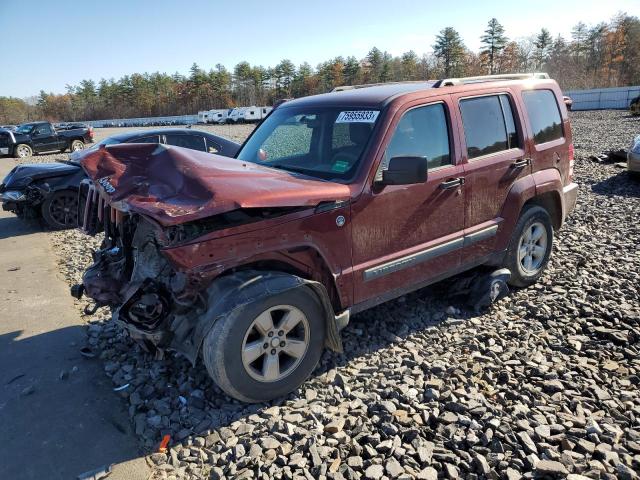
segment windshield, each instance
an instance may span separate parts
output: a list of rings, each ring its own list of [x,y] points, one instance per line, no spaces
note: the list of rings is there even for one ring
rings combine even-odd
[[[33,124],[21,124],[23,125],[19,125],[16,129],[16,132],[22,134],[28,134],[33,130],[34,126]]]
[[[325,179],[348,179],[354,175],[362,154],[368,142],[380,112],[376,110],[351,110],[343,108],[327,108],[292,107],[277,109],[261,124],[237,155],[238,159],[276,168],[298,172]]]

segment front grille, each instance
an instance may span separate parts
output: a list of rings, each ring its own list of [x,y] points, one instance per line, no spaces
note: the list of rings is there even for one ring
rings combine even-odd
[[[125,215],[120,211],[110,207],[106,199],[89,179],[86,179],[81,182],[78,196],[78,227],[85,233],[92,236],[103,231],[110,235],[113,233],[122,222]]]

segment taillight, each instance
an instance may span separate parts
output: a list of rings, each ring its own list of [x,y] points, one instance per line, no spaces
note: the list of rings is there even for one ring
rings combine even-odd
[[[575,156],[575,152],[573,143],[572,142],[569,146],[568,156],[569,162],[569,182],[573,181],[574,175]]]
[[[93,127],[89,127],[89,135],[92,139],[94,136],[94,134]]]

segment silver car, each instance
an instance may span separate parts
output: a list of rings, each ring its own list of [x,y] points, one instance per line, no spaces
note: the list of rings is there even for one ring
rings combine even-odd
[[[627,155],[627,161],[628,171],[636,173],[640,173],[640,135],[638,135],[633,141]]]

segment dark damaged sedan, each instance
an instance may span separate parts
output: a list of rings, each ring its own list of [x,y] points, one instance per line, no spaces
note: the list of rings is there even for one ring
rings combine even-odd
[[[15,167],[0,184],[0,199],[4,210],[13,212],[24,218],[42,218],[48,226],[54,229],[73,228],[77,226],[77,194],[80,183],[86,176],[79,162],[87,153],[108,145],[124,143],[154,143],[179,146],[195,150],[233,157],[239,148],[239,144],[221,137],[205,132],[187,129],[159,129],[122,133],[103,140],[86,151],[72,153],[71,160],[52,163],[22,164]]]

